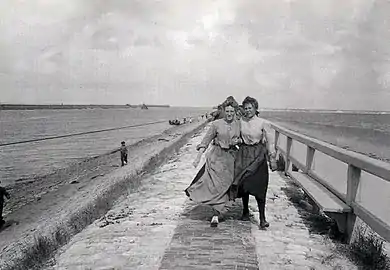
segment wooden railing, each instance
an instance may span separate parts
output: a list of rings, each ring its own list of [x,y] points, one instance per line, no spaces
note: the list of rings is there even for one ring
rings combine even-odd
[[[291,163],[313,179],[324,186],[352,209],[352,214],[357,216],[372,228],[376,232],[386,240],[390,242],[390,164],[358,153],[346,150],[330,144],[298,133],[285,128],[277,124],[271,123],[271,127],[275,132],[275,146],[278,151],[284,155],[286,165],[284,170],[288,173]],[[320,157],[324,155],[331,157],[336,161],[342,163],[344,172],[341,169],[336,179],[329,179],[337,174],[328,169],[329,174],[325,171],[321,176],[313,169],[316,153]],[[367,205],[362,201],[359,202],[356,198],[359,190],[365,195]],[[299,151],[292,151],[293,143],[302,148]],[[366,177],[364,186],[362,183],[362,174]],[[341,186],[346,183],[346,190]],[[376,199],[377,203],[369,202]],[[369,188],[372,188],[372,194],[370,194]],[[285,142],[281,143],[282,136]],[[372,187],[379,186],[376,190]],[[367,207],[368,203],[372,206]]]

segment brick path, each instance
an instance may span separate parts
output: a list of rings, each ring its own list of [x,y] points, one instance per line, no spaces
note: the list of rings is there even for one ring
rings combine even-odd
[[[241,211],[241,207],[234,207],[227,217],[227,220],[219,224],[218,228],[211,228],[209,218],[213,214],[209,207],[197,206],[190,202],[182,215],[183,216],[176,230],[170,245],[163,258],[160,269],[224,269],[228,270],[243,269],[253,270],[258,269],[254,239],[251,234],[251,224],[248,222],[241,222],[236,219],[240,216]]]
[[[252,222],[242,222],[237,220],[241,213],[241,202],[234,203],[225,222],[220,223],[217,228],[211,228],[208,221],[212,215],[210,207],[196,206],[188,200],[183,191],[192,180],[197,171],[191,164],[196,154],[195,147],[203,137],[199,136],[190,140],[189,144],[181,149],[179,154],[153,174],[145,177],[139,190],[124,197],[105,217],[89,226],[79,234],[55,256],[56,264],[45,269],[143,269],[147,270],[188,269],[311,269],[357,269],[344,257],[334,252],[334,248],[331,242],[323,236],[309,233],[297,210],[291,203],[283,191],[287,186],[286,181],[277,173],[271,173],[267,204],[267,216],[271,226],[265,231],[258,229],[258,214],[255,200],[250,197],[250,208],[253,215]]]

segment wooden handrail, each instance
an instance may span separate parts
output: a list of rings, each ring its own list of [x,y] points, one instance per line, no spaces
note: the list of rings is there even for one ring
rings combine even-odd
[[[285,172],[288,173],[290,163],[292,163],[313,179],[322,185],[353,209],[353,212],[348,214],[347,222],[347,226],[352,228],[354,220],[353,216],[357,215],[370,226],[380,235],[389,242],[390,240],[390,224],[386,223],[363,206],[355,201],[361,177],[361,171],[363,170],[384,180],[390,183],[390,164],[382,161],[377,160],[355,152],[349,151],[333,145],[298,133],[273,123],[270,123],[275,132],[275,146],[278,151],[286,157]],[[331,185],[323,178],[318,176],[312,169],[314,155],[317,150],[342,162],[346,163],[348,167],[346,183],[347,183],[347,193],[343,194]],[[306,154],[306,161],[304,165],[294,157],[291,152],[291,148],[294,140],[306,145],[307,149]],[[286,135],[286,150],[283,150],[276,141],[280,140],[280,134]]]
[[[341,148],[319,140],[298,133],[287,129],[271,122],[271,127],[280,133],[302,143],[312,148],[322,152],[332,157],[348,164],[354,166],[379,177],[386,181],[390,182],[390,164],[385,162],[368,157],[362,154],[347,150]]]

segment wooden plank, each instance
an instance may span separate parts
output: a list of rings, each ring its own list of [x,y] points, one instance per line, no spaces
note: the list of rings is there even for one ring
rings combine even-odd
[[[388,224],[383,221],[362,206],[354,202],[353,201],[352,205],[355,214],[360,218],[367,224],[377,233],[387,241],[390,242],[390,224]]]
[[[352,151],[346,150],[341,148],[319,140],[309,137],[287,129],[281,126],[271,123],[271,127],[284,135],[292,138],[298,141],[322,152],[346,163],[351,164],[363,170],[379,177],[386,181],[390,182],[390,164],[379,160],[374,159],[369,157]]]
[[[341,200],[345,202],[346,200],[346,195],[340,192],[326,181],[319,176],[315,172],[311,171],[309,171],[308,176],[309,176],[313,179],[317,181],[318,183],[322,185],[330,191]]]
[[[323,179],[317,175],[317,174],[310,170],[307,174],[309,176],[315,180],[319,183],[324,186],[334,194],[341,200],[344,201],[346,200],[346,196],[340,192],[338,191],[330,185]],[[290,158],[294,164],[294,162],[296,163],[298,168],[305,172],[303,168],[303,164],[300,164],[297,160],[290,156]],[[286,153],[283,149],[279,148],[278,149],[283,156],[286,157]]]
[[[323,186],[315,181],[315,180],[304,174],[299,172],[289,172],[289,174],[302,188],[320,208],[323,212],[344,213],[351,212],[351,208],[338,198],[334,194],[328,190]]]
[[[307,174],[305,171],[306,167],[297,160],[291,156],[290,155],[290,159],[293,164],[294,164],[301,170],[309,177],[316,181],[330,191],[337,197],[342,201],[344,201],[346,200],[346,196],[337,190],[327,182],[316,174],[315,172],[311,171],[310,170]]]

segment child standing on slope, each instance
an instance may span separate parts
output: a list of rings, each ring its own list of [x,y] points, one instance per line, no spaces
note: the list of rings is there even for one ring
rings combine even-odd
[[[10,195],[6,190],[4,187],[0,186],[0,229],[5,223],[4,219],[3,221],[3,215],[2,217],[4,202],[4,197],[7,197],[5,198],[10,199]],[[1,180],[0,183],[1,185]]]
[[[127,160],[128,150],[126,146],[124,141],[122,141],[121,144],[120,152],[121,154],[121,162],[122,166],[126,165],[127,164]]]

